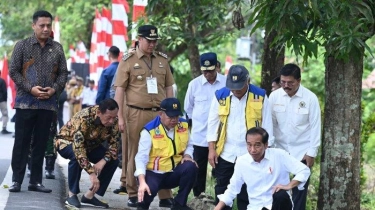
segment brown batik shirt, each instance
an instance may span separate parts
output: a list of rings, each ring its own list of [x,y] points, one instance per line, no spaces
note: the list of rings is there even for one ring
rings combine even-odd
[[[49,38],[43,48],[34,35],[18,42],[17,43],[14,48],[10,63],[10,69],[9,74],[17,86],[17,91],[15,104],[14,108],[27,109],[41,109],[57,111],[57,98],[64,88],[67,78],[68,73],[66,59],[61,44]],[[55,94],[47,99],[38,99],[30,93],[33,86],[50,87],[55,89]]]
[[[82,110],[73,116],[60,130],[58,134],[55,138],[56,146],[58,150],[62,150],[67,146],[71,144],[76,158],[80,165],[86,172],[90,174],[94,172],[94,169],[90,163],[88,159],[87,154],[99,146],[104,142],[107,141],[109,146],[108,150],[105,155],[107,158],[116,160],[118,152],[118,144],[117,140],[119,136],[118,122],[117,119],[111,127],[105,127],[101,122],[97,114],[99,107],[96,105]]]

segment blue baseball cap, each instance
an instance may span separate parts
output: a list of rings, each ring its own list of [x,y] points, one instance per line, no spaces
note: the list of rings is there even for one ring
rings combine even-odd
[[[215,70],[217,62],[217,57],[216,53],[210,52],[209,53],[205,53],[200,56],[200,63],[201,69],[202,71],[211,70]]]
[[[163,100],[160,105],[160,109],[166,113],[167,115],[167,116],[171,117],[182,116],[181,105],[178,99],[176,98],[167,98]]]
[[[243,88],[246,82],[247,83],[248,82],[249,74],[248,70],[243,66],[241,65],[232,65],[230,68],[227,76],[226,87],[231,90],[239,90]]]

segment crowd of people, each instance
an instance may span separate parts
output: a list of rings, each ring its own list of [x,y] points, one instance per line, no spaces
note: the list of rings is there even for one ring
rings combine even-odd
[[[43,158],[48,156],[53,165],[57,152],[62,158],[69,159],[68,172],[68,195],[65,203],[78,208],[84,204],[108,209],[109,204],[96,198],[95,194],[103,196],[118,166],[122,169],[121,184],[113,193],[128,193],[127,206],[143,210],[148,209],[155,196],[159,196],[159,206],[179,210],[192,209],[186,205],[191,190],[195,198],[206,194],[207,165],[211,164],[215,185],[215,209],[232,209],[233,200],[237,197],[237,209],[242,210],[305,210],[310,171],[320,146],[321,126],[320,108],[316,95],[301,85],[301,70],[296,64],[286,64],[272,82],[272,92],[269,97],[265,90],[253,84],[248,70],[242,65],[232,65],[226,76],[222,75],[220,64],[214,52],[200,54],[200,68],[202,75],[189,82],[183,108],[175,93],[175,83],[167,55],[154,49],[160,38],[157,26],[143,25],[138,28],[137,43],[119,60],[120,50],[114,45],[107,52],[111,63],[101,74],[97,89],[93,80],[88,80],[88,87],[85,87],[83,77],[73,76],[68,81],[68,70],[62,46],[51,37],[52,15],[46,11],[38,11],[33,16],[33,35],[15,44],[10,64],[10,76],[17,85],[15,135],[11,164],[13,171],[13,185],[9,188],[10,192],[20,192],[27,164],[31,167],[28,190],[49,193],[53,191],[42,184]],[[81,170],[87,171],[91,184],[79,201]],[[65,101],[69,103],[69,121],[64,124],[62,114]],[[53,170],[46,168],[46,177],[52,178]],[[178,187],[177,195],[173,196],[171,189]],[[3,113],[3,121],[8,116]]]

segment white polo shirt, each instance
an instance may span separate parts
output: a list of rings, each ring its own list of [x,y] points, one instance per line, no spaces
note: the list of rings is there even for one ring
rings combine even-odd
[[[315,94],[301,85],[295,95],[291,97],[281,88],[271,93],[269,101],[272,111],[273,128],[275,140],[275,147],[283,149],[291,154],[292,156],[301,161],[305,154],[311,157],[316,157],[319,149],[321,136],[321,112],[318,100]]]
[[[247,206],[247,210],[260,210],[264,207],[271,209],[273,200],[272,195],[273,187],[279,184],[286,185],[290,183],[290,173],[295,174],[293,180],[299,181],[298,189],[303,190],[305,184],[311,173],[309,168],[298,160],[293,157],[283,150],[274,148],[268,148],[265,152],[265,156],[259,163],[254,161],[252,157],[248,152],[237,159],[234,169],[234,173],[231,179],[227,189],[224,194],[218,195],[219,200],[224,202],[228,206],[232,206],[233,200],[241,190],[244,183],[246,184],[249,201],[249,205]]]
[[[207,129],[207,124],[208,116],[212,100],[215,96],[215,91],[225,87],[226,83],[226,76],[217,73],[216,81],[212,84],[209,83],[206,78],[202,75],[194,79],[189,83],[187,91],[184,102],[184,107],[185,111],[189,117],[192,121],[191,137],[191,141],[193,145],[204,147],[209,147],[206,139]]]

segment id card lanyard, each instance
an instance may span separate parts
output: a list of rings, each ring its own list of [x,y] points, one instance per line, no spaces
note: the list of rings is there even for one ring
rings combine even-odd
[[[146,77],[146,81],[147,89],[148,94],[158,94],[157,82],[157,78],[152,76],[152,57],[150,57],[151,62],[150,65],[144,60],[144,57],[143,60],[149,69],[150,71],[150,75],[151,75],[150,77]]]

